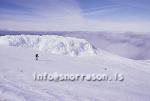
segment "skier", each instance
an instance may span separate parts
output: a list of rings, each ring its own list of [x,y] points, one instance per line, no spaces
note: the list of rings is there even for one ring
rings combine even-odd
[[[37,62],[38,60],[39,55],[38,54],[35,55],[36,57]]]

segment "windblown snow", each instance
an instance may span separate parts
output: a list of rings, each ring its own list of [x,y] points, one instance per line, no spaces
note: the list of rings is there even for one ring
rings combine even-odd
[[[77,56],[95,55],[96,53],[96,49],[87,41],[83,39],[72,38],[70,37],[66,37],[54,35],[41,35],[43,36],[37,35],[8,35],[4,36],[1,36],[0,39],[0,45],[13,46],[19,47],[32,48],[36,50],[43,51],[48,51],[55,54],[60,54],[73,56]]]

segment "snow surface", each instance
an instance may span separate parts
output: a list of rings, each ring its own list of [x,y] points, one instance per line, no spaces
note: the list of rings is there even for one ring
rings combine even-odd
[[[18,47],[11,47],[4,44],[0,46],[0,100],[3,101],[150,101],[150,80],[149,82],[150,74],[150,62],[148,59],[147,61],[141,60],[143,61],[128,59],[114,55],[104,51],[97,51],[97,55],[89,55],[85,57],[73,57],[65,55],[59,55],[53,54],[48,51],[38,51],[40,56],[39,61],[35,61],[35,57],[36,50],[32,48]],[[50,73],[55,73],[53,72],[62,73],[105,73],[111,75],[115,73],[119,73],[124,74],[125,80],[121,82],[113,81],[100,81],[94,82],[78,81],[70,82],[72,81],[61,82],[39,81],[33,81],[33,72],[41,73],[45,72]],[[4,43],[7,44],[9,43]]]
[[[0,36],[0,45],[11,46],[21,47],[30,48],[34,48],[36,50],[44,51],[48,51],[55,54],[60,54],[74,56],[80,56],[85,55],[83,56],[90,55],[95,55],[96,53],[96,49],[87,41],[83,39],[72,38],[70,37],[65,37],[54,35],[45,35],[41,36],[37,35],[7,35],[5,36]]]

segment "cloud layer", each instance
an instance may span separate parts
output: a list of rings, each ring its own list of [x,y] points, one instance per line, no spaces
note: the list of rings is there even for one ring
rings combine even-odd
[[[127,31],[148,32],[150,31],[150,18],[149,20],[150,15],[149,12],[150,8],[148,4],[150,3],[149,1],[145,0],[142,1],[138,0],[93,0],[92,2],[89,0],[85,1],[77,0],[10,0],[0,0],[0,29],[21,30],[33,30],[40,31],[38,30],[51,31],[75,31],[79,30],[86,31]]]

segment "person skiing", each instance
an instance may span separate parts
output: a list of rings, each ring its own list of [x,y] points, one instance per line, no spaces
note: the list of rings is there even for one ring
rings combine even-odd
[[[36,60],[38,60],[39,55],[38,54],[34,55],[36,56]]]

